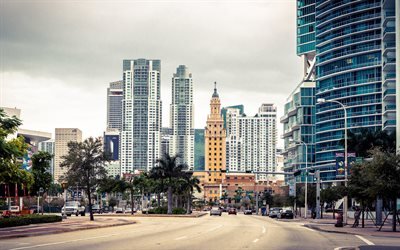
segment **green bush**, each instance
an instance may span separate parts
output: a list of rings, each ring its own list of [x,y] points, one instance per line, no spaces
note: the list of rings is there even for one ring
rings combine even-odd
[[[168,208],[166,207],[159,207],[152,209],[147,212],[150,214],[167,214],[167,212]]]
[[[53,215],[40,215],[34,214],[36,215],[27,215],[15,217],[5,218],[1,218],[0,221],[0,228],[9,227],[20,226],[32,224],[45,223],[59,222],[63,220],[61,216]]]
[[[186,214],[186,210],[183,208],[175,208],[172,210],[172,214]]]

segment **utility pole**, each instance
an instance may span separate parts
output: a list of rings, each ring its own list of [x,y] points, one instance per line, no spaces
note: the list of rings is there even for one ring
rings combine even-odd
[[[256,215],[258,215],[259,205],[258,206],[259,199],[258,195],[260,194],[256,191],[255,190],[256,202]]]

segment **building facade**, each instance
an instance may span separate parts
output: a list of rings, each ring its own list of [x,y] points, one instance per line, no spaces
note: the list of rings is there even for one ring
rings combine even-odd
[[[154,60],[139,59],[135,60],[123,60],[123,89],[122,112],[123,116],[122,123],[120,151],[121,169],[121,173],[128,173],[137,170],[143,170],[148,171],[154,166],[155,162],[160,156],[161,128],[161,109],[162,109],[160,84],[161,80],[161,64],[160,60]]]
[[[172,144],[170,149],[173,156],[179,154],[178,163],[186,163],[192,169],[194,165],[194,130],[193,125],[194,121],[193,106],[193,82],[192,75],[189,70],[185,65],[180,65],[177,70],[172,79],[172,102],[170,106],[170,120],[172,131]]]
[[[221,103],[216,87],[216,82],[210,105],[210,113],[207,118],[207,125],[205,129],[205,170],[206,172],[204,189],[205,199],[208,201],[218,202],[221,196],[222,192],[226,187],[224,182],[226,173],[226,131],[223,126],[223,120],[221,116]]]
[[[117,129],[108,129],[105,133],[104,131],[103,140],[104,152],[106,153],[110,160],[114,161],[118,161],[119,159],[119,147],[120,139],[119,130]]]
[[[52,139],[49,140],[41,142],[38,143],[38,151],[42,151],[47,152],[52,155],[56,154],[55,153],[55,141]],[[53,177],[54,175],[54,158],[53,156],[50,162],[50,167],[49,172]]]
[[[257,173],[256,178],[258,181],[267,179],[267,174],[261,172],[276,172],[276,153],[277,135],[276,118],[277,112],[276,107],[272,104],[262,104],[258,112],[254,117],[245,116],[239,117],[240,158],[240,169]]]
[[[55,136],[54,171],[54,182],[56,183],[60,183],[60,177],[64,175],[67,171],[67,169],[65,168],[61,168],[60,165],[63,161],[61,157],[67,154],[68,152],[68,143],[72,141],[73,142],[82,142],[82,131],[76,128],[56,128],[55,131]]]
[[[228,109],[238,109],[241,116],[242,115],[244,114],[244,105],[240,104],[241,105],[236,105],[224,107],[221,109],[221,113],[224,121],[224,128],[226,128],[227,117],[227,113]]]
[[[117,129],[120,131],[122,127],[122,111],[123,89],[123,82],[122,80],[120,81],[112,82],[109,84],[109,88],[107,88],[107,129]]]
[[[161,132],[161,147],[160,152],[161,156],[165,155],[166,154],[170,154],[171,152],[172,139],[173,139],[172,128],[162,127]]]
[[[302,81],[296,88],[287,99],[284,110],[284,115],[280,120],[283,125],[283,133],[282,138],[284,141],[284,149],[282,153],[284,160],[283,166],[285,172],[294,172],[298,170],[302,171],[301,175],[297,177],[297,182],[304,182],[306,177],[306,164],[309,168],[314,166],[315,158],[315,82],[311,81]],[[291,177],[285,176],[287,183]],[[307,181],[312,182],[311,175]]]
[[[241,138],[239,132],[239,119],[243,112],[238,108],[231,107],[225,109],[225,124],[227,133],[226,146],[226,152],[227,169],[230,171],[235,171],[244,172],[245,170],[240,163],[241,163]]]
[[[195,129],[194,149],[194,170],[200,171],[205,169],[205,144],[204,129]]]

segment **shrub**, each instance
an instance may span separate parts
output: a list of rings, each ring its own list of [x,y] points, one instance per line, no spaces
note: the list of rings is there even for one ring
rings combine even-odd
[[[175,208],[172,210],[172,214],[186,214],[186,210],[183,208]]]
[[[9,227],[20,226],[32,224],[45,223],[50,223],[63,221],[61,216],[53,215],[27,215],[25,216],[21,216],[8,218],[4,218],[0,219],[0,228]]]
[[[147,212],[150,214],[167,214],[167,212],[168,208],[166,207],[156,207],[158,208],[151,209]]]

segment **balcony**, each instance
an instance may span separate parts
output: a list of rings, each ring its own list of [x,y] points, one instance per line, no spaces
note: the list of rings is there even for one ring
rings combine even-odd
[[[379,66],[381,62],[379,61],[375,61],[377,62],[370,62],[355,64],[350,65],[342,67],[336,67],[333,69],[320,73],[320,77],[316,80],[321,80],[321,78],[325,78],[325,77],[335,73],[341,72],[349,70],[372,66]]]
[[[383,62],[383,66],[382,70],[387,72],[389,71],[393,71],[395,70],[396,60],[395,58],[385,58]]]
[[[396,120],[388,120],[384,122],[383,126],[383,130],[388,130],[395,129],[396,124]]]
[[[388,89],[384,91],[383,96],[383,101],[394,101],[396,97],[396,89]]]
[[[331,83],[332,85],[326,87],[322,87],[318,90],[317,94],[320,94],[324,92],[333,90],[337,90],[353,86],[354,85],[360,86],[363,85],[374,83],[381,81],[383,79],[380,77],[376,77],[374,78],[362,79],[355,81],[344,82],[339,84],[337,82],[333,87],[333,83]]]
[[[340,53],[331,53],[327,55],[317,57],[317,66],[321,66],[319,65],[330,63],[328,62],[333,59],[335,60],[339,60],[341,56],[342,57],[354,54],[358,54],[363,52],[366,53],[370,53],[374,50],[380,50],[381,48],[381,46],[365,46],[367,47],[363,47],[351,50],[347,50],[343,51]]]
[[[383,34],[384,35],[388,33],[393,33],[394,36],[395,31],[395,27],[386,27],[385,29],[384,27]]]
[[[388,104],[390,105],[386,105],[384,108],[384,115],[388,114],[386,113],[396,112],[396,105],[394,104]]]
[[[344,39],[343,41],[339,42],[332,43],[328,45],[323,46],[322,45],[320,49],[317,48],[318,53],[321,55],[322,53],[332,49],[338,49],[342,46],[352,45],[356,43],[361,43],[379,39],[382,37],[379,35],[373,35],[371,36],[364,36],[359,38],[351,39]]]

